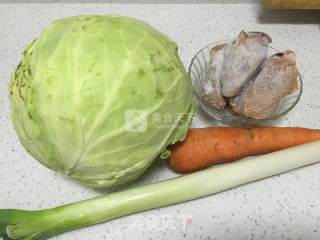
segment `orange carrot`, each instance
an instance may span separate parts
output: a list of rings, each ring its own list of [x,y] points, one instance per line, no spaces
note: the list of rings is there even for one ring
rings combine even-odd
[[[268,153],[310,142],[320,140],[320,130],[301,128],[287,128],[269,127],[245,129],[246,128],[225,128],[208,128],[190,129],[185,141],[174,144],[169,149],[171,150],[170,165],[175,171],[183,173],[193,172],[207,167],[214,164],[229,162],[250,156]]]

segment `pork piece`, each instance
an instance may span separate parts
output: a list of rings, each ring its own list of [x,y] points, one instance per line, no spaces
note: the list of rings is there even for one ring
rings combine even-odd
[[[226,106],[226,102],[222,94],[221,87],[221,81],[220,77],[224,59],[224,48],[226,44],[221,44],[214,47],[210,50],[210,59],[208,73],[208,77],[204,82],[204,87],[203,85],[205,92],[204,99],[212,106],[219,110],[221,110]]]
[[[298,78],[299,72],[296,66],[296,60],[295,53],[291,50],[286,50],[286,51],[273,55],[264,63],[260,72],[254,79],[250,80],[246,86],[234,97],[230,99],[229,103],[233,111],[239,114],[256,119],[264,119],[270,116],[277,107],[284,97],[293,93],[298,89]]]
[[[241,89],[256,73],[258,68],[264,62],[268,55],[268,45],[273,41],[267,34],[260,32],[247,32],[241,31],[237,38],[225,47],[224,56],[224,64],[221,73],[222,90],[223,96],[228,97],[232,97],[236,95]]]

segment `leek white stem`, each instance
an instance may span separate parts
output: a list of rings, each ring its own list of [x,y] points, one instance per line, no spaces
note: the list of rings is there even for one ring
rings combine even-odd
[[[95,224],[100,223],[115,218],[137,212],[169,205],[195,199],[221,192],[238,186],[244,184],[282,173],[301,167],[320,162],[320,142],[314,142],[308,144],[277,152],[232,163],[221,165],[195,173],[156,183],[123,191],[113,193],[80,202],[45,210],[37,211],[7,210],[0,210],[0,240],[2,236],[11,239],[23,239],[28,240],[45,239],[60,233]]]

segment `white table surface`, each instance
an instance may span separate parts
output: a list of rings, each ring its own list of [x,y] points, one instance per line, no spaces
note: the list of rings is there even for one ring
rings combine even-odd
[[[40,32],[54,20],[63,17],[81,14],[117,14],[131,16],[148,22],[156,28],[166,33],[178,43],[181,57],[186,67],[197,50],[211,42],[233,37],[241,30],[265,31],[273,37],[273,46],[281,49],[290,48],[295,50],[304,82],[304,91],[300,102],[294,110],[275,124],[279,126],[298,126],[314,128],[320,128],[320,26],[320,12],[263,12],[258,4],[251,3],[243,4],[109,4],[0,4],[0,208],[12,208],[35,209],[51,207],[97,196],[100,192],[84,187],[64,177],[45,168],[32,158],[21,146],[11,123],[7,87],[10,76],[21,57],[24,46],[40,34]],[[94,239],[137,239],[224,239],[320,239],[320,164],[312,166],[231,190],[217,195],[186,203],[154,210],[125,217],[92,227],[64,234],[54,238],[59,240]],[[166,166],[164,162],[157,161],[143,178],[133,185],[139,185],[157,181],[175,176]],[[216,124],[199,113],[194,120],[193,127],[202,127]],[[181,220],[188,221],[183,228]]]

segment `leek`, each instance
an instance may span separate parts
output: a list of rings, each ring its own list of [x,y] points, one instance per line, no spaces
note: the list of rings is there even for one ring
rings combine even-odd
[[[27,211],[10,209],[8,210],[4,209],[0,210],[0,239],[17,239],[32,240],[45,239],[64,232],[99,223],[122,216],[146,210],[170,205],[199,198],[217,193],[251,182],[282,173],[318,162],[320,161],[320,141],[303,145],[289,149],[235,162],[217,166],[195,173],[148,185],[127,190],[113,193],[87,200],[46,210],[32,211]]]

